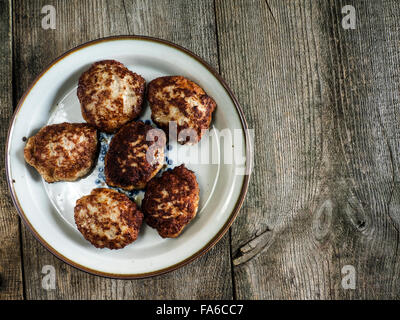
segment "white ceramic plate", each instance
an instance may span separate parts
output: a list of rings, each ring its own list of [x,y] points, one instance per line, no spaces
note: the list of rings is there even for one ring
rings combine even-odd
[[[57,257],[78,268],[96,274],[119,278],[133,278],[151,276],[175,269],[193,260],[213,246],[229,228],[242,204],[248,185],[250,166],[250,148],[246,122],[234,96],[220,76],[200,58],[183,48],[163,40],[138,36],[119,36],[92,41],[69,51],[54,61],[34,82],[21,99],[14,115],[9,131],[6,153],[6,167],[9,186],[15,204],[21,217],[38,240]],[[131,70],[143,76],[147,83],[157,77],[167,75],[183,75],[198,83],[216,102],[218,106],[213,116],[212,129],[201,141],[198,147],[177,145],[175,141],[170,141],[166,153],[168,167],[173,167],[182,163],[195,172],[200,186],[200,204],[197,216],[177,239],[162,239],[155,230],[143,224],[138,240],[121,250],[97,249],[84,239],[75,226],[73,215],[73,210],[76,200],[96,187],[105,186],[103,171],[105,154],[110,135],[101,134],[101,151],[97,165],[89,176],[75,182],[62,182],[47,184],[34,169],[25,163],[23,153],[26,138],[32,136],[42,127],[48,124],[64,122],[84,122],[76,92],[79,77],[93,62],[106,59],[114,59],[123,63]],[[144,192],[135,192],[128,195],[139,204]],[[150,121],[150,112],[147,104],[140,120]],[[235,151],[236,158],[229,162],[229,153]],[[227,128],[232,134],[233,140],[226,139]]]

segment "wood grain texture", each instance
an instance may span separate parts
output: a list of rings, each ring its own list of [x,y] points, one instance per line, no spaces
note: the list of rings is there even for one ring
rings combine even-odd
[[[242,299],[361,299],[398,299],[400,263],[399,254],[400,193],[399,184],[399,46],[399,24],[400,4],[395,1],[284,1],[245,0],[233,1],[216,0],[216,10],[221,72],[238,96],[250,125],[255,131],[255,167],[248,196],[241,214],[232,227],[232,243],[236,297]],[[341,24],[343,7],[350,4],[356,8],[356,30],[344,30]],[[341,286],[342,277],[341,270],[344,265],[353,265],[356,272],[356,288],[346,290]]]
[[[212,1],[196,1],[189,4],[185,1],[88,1],[31,1],[14,1],[14,56],[15,96],[19,98],[37,74],[53,59],[68,49],[87,41],[101,37],[122,34],[138,34],[159,37],[181,44],[199,55],[216,67],[218,67],[214,9]],[[61,262],[45,250],[31,235],[27,229],[23,227],[23,252],[27,299],[195,299],[232,299],[232,285],[229,240],[226,235],[218,245],[202,257],[189,265],[169,274],[149,279],[130,281],[106,279],[86,274]],[[55,6],[57,13],[56,30],[42,30],[41,25],[41,7],[49,4]],[[56,289],[47,291],[41,288],[42,275],[41,270],[44,265],[53,265],[56,270]],[[195,23],[186,13],[189,9],[197,14]]]
[[[249,124],[255,131],[255,149],[254,170],[247,199],[231,230],[231,254],[228,235],[224,237],[214,249],[195,262],[175,272],[150,279],[131,281],[104,279],[81,272],[57,260],[40,245],[23,226],[22,231],[23,261],[19,254],[18,220],[9,198],[4,193],[0,198],[0,240],[5,244],[0,247],[0,298],[24,298],[21,260],[23,264],[27,299],[139,299],[143,298],[242,299],[399,299],[400,273],[399,244],[400,216],[400,115],[399,110],[400,50],[400,3],[396,1],[346,1],[276,0],[132,1],[128,0],[14,1],[13,8],[14,35],[11,42],[8,1],[0,0],[0,41],[0,67],[3,74],[14,75],[14,102],[19,99],[34,77],[55,57],[78,44],[101,37],[118,34],[143,34],[170,40],[195,52],[221,72],[241,102]],[[6,123],[11,115],[11,82],[2,76],[0,85],[1,124]],[[40,9],[47,4],[55,5],[57,12],[56,30],[42,30]],[[46,291],[41,286],[43,265],[54,265],[57,273],[56,290]],[[341,23],[344,5],[353,5],[356,10],[356,30],[343,30]],[[356,289],[347,291],[342,286],[342,268],[346,265],[354,266],[356,273]],[[234,283],[232,288],[230,253],[233,258]],[[2,190],[6,188],[3,174],[0,183]],[[6,126],[0,132],[4,144]],[[15,61],[11,70],[11,56]]]
[[[0,300],[9,299],[23,299],[23,283],[21,263],[20,238],[20,229],[18,216],[14,208],[7,188],[5,168],[3,164],[5,163],[5,157],[4,153],[8,127],[12,112],[12,37],[11,2],[6,0],[0,0],[0,89],[0,149],[1,147],[0,160],[2,167],[0,179],[0,219]]]

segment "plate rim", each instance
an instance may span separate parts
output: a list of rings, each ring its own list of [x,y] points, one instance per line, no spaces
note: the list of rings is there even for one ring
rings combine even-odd
[[[5,148],[5,159],[6,179],[9,191],[14,205],[21,219],[36,239],[53,255],[63,262],[77,269],[90,274],[115,279],[139,279],[151,277],[164,274],[173,271],[190,263],[206,253],[225,235],[236,218],[243,203],[248,190],[249,182],[252,170],[252,153],[250,136],[248,130],[248,125],[241,107],[237,99],[223,78],[212,66],[199,56],[187,49],[170,41],[154,37],[141,35],[117,35],[115,36],[103,37],[83,43],[68,50],[50,62],[37,77],[33,80],[20,99],[9,123]],[[244,137],[246,145],[246,174],[244,178],[239,197],[227,221],[212,239],[199,250],[187,258],[166,268],[146,273],[126,274],[108,273],[93,269],[79,264],[62,255],[43,239],[30,223],[23,210],[18,200],[9,171],[10,159],[8,154],[11,132],[14,126],[16,118],[23,105],[26,98],[32,89],[40,79],[47,72],[57,63],[71,54],[76,52],[84,48],[104,42],[117,41],[120,40],[141,40],[153,42],[169,46],[182,52],[193,58],[203,65],[220,83],[226,91],[233,103],[239,116],[244,133]]]

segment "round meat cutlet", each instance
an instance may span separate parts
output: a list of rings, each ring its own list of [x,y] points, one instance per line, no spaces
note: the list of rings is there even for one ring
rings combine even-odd
[[[122,63],[112,60],[105,60],[94,63],[91,68],[83,73],[80,78],[77,93],[81,105],[82,117],[89,123],[95,126],[100,130],[110,133],[114,132],[128,122],[136,118],[141,113],[143,100],[145,89],[145,80],[139,75],[127,69]]]
[[[164,149],[166,141],[165,134],[162,130],[153,128],[152,126],[145,124],[141,121],[137,121],[126,124],[113,136],[105,160],[105,172],[106,182],[109,186],[118,187],[127,190],[140,189],[144,188],[148,181],[155,176],[162,167],[164,162]]]
[[[196,215],[198,209],[199,199],[199,187],[194,173],[183,165],[168,171],[164,172],[162,176],[153,179],[148,183],[142,205],[142,209],[144,213],[147,224],[156,229],[162,238],[175,238],[181,233],[183,229]]]
[[[111,189],[101,188],[93,189],[91,194],[83,197],[77,200],[74,212],[75,223],[85,239],[92,243],[95,247],[99,248],[120,249],[133,242],[137,239],[143,219],[143,214],[138,208],[136,204],[123,194]]]
[[[74,181],[81,177],[86,175],[94,165],[98,154],[98,145],[97,130],[91,125],[84,123],[60,123],[46,126],[40,129],[38,133],[28,139],[24,149],[24,155],[26,162],[35,168],[42,176],[46,182],[67,181]]]
[[[177,134],[178,141],[182,144],[195,144],[200,140],[204,132],[209,128],[212,117],[212,114],[216,107],[215,101],[205,93],[205,91],[197,84],[182,76],[167,76],[154,79],[149,84],[147,98],[150,104],[153,122],[169,133],[169,122],[176,122],[176,128],[172,134]]]

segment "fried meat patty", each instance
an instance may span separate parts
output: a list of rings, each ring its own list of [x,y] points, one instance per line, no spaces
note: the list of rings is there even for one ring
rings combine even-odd
[[[81,105],[82,117],[89,123],[95,126],[100,130],[110,133],[114,132],[126,123],[136,118],[141,113],[143,100],[145,89],[145,80],[139,75],[127,69],[122,63],[112,60],[105,60],[94,63],[91,68],[83,73],[80,78],[77,93]]]
[[[154,79],[149,83],[147,97],[151,109],[153,122],[163,129],[168,132],[170,121],[176,122],[176,132],[178,140],[181,144],[194,144],[201,140],[204,131],[208,129],[212,118],[212,114],[216,107],[215,101],[205,93],[205,91],[197,84],[182,76],[167,76]]]
[[[85,239],[92,243],[95,247],[99,248],[120,249],[131,243],[137,239],[143,219],[143,214],[138,208],[136,204],[125,195],[111,189],[101,188],[93,189],[91,194],[83,197],[77,200],[74,212],[75,223]]]
[[[105,171],[106,183],[110,186],[118,187],[127,190],[140,189],[144,188],[148,181],[155,176],[162,167],[164,162],[164,149],[166,141],[165,134],[162,130],[153,128],[152,126],[145,124],[141,121],[134,121],[123,126],[114,136],[111,141],[105,160]]]
[[[199,199],[199,187],[194,173],[183,165],[168,171],[164,172],[161,177],[152,179],[147,186],[145,195],[142,204],[142,210],[145,215],[145,219],[148,225],[156,229],[162,238],[174,238],[178,236],[186,225],[195,217],[198,209]]]
[[[88,173],[95,163],[98,153],[98,145],[97,130],[91,125],[84,123],[60,123],[46,126],[40,129],[38,133],[28,139],[24,149],[24,155],[26,162],[35,168],[42,176],[46,182],[67,181],[74,181]]]

